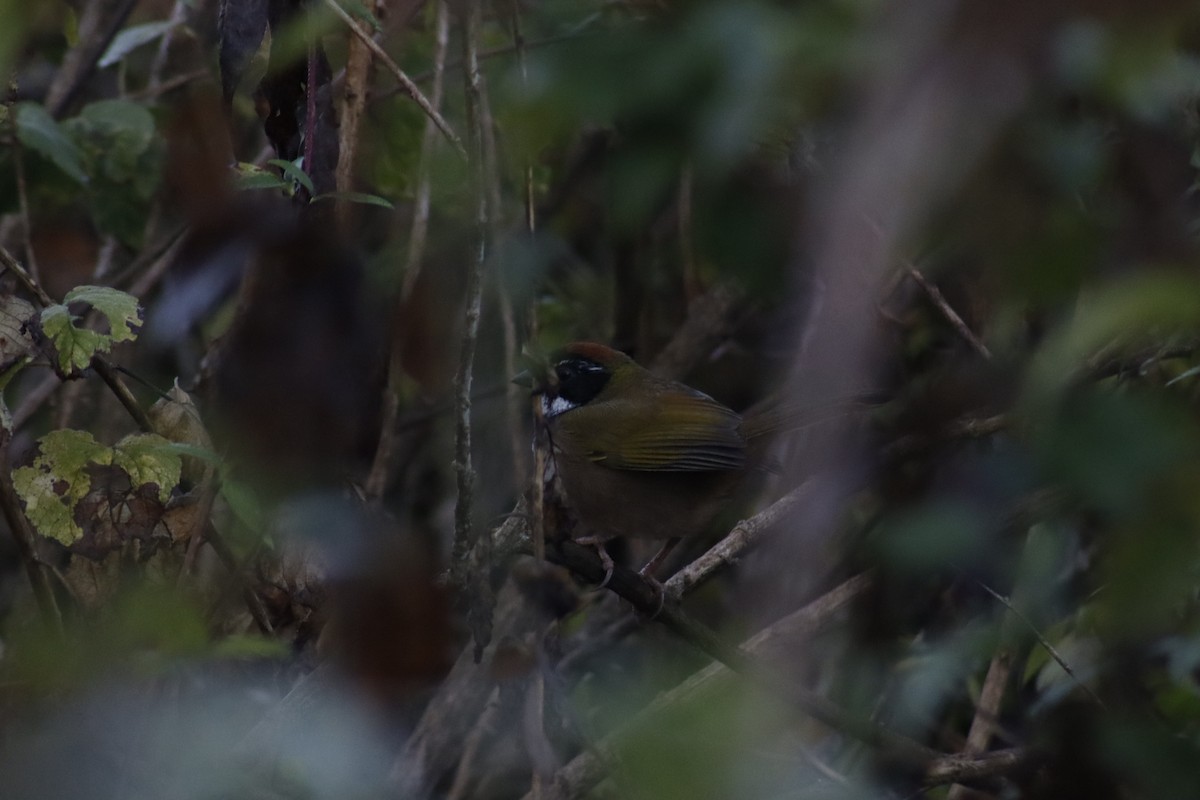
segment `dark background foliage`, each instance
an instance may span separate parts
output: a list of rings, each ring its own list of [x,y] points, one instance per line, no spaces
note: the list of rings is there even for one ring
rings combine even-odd
[[[1200,124],[1200,18],[1191,3],[748,1],[80,0],[31,6],[0,0],[0,66],[11,78],[0,114],[0,343],[7,405],[0,454],[0,797],[755,797],[1200,797],[1200,389],[1196,169]],[[806,424],[779,444],[760,491],[675,555],[662,614],[648,585],[623,568],[603,591],[596,556],[563,540],[571,513],[535,489],[529,397],[508,380],[533,355],[578,338],[606,342],[740,410],[771,397],[803,410]],[[32,321],[79,285],[120,288],[142,304],[139,338],[82,358],[86,369],[51,368],[64,346]],[[68,504],[77,539],[21,492],[37,477]],[[93,294],[69,308],[102,341],[116,326]],[[92,449],[67,478],[46,461],[63,435]],[[169,481],[160,450],[139,450],[125,437],[141,428],[178,443]],[[639,565],[645,545],[613,543],[620,564]],[[534,556],[536,519],[549,537],[547,564]]]

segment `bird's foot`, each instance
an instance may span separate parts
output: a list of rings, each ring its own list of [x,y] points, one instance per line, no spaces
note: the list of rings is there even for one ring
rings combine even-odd
[[[615,570],[615,564],[613,560],[606,550],[604,544],[606,540],[602,538],[594,536],[583,536],[575,539],[576,543],[581,545],[593,547],[597,553],[605,570],[605,574],[603,580],[597,585],[596,589],[602,589],[606,587],[612,578]]]
[[[652,614],[647,615],[647,619],[652,620],[656,619],[661,613],[665,605],[666,593],[664,585],[652,574],[652,570],[648,569],[651,565],[648,564],[639,571],[639,575],[651,586],[657,596],[657,606],[655,610]]]

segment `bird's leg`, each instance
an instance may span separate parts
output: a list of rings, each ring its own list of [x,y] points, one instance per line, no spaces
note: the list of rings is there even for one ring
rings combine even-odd
[[[656,554],[639,570],[639,575],[648,581],[655,589],[659,598],[658,608],[649,618],[655,619],[665,606],[665,589],[663,585],[657,578],[655,573],[675,547],[680,543],[682,537],[672,537],[666,541]]]
[[[598,584],[597,588],[602,589],[607,586],[613,575],[615,567],[613,560],[606,550],[604,544],[607,538],[590,534],[584,536],[575,538],[575,542],[581,545],[594,547],[605,569],[605,575],[602,581]]]
[[[660,549],[639,571],[639,575],[657,583],[655,573],[675,547],[680,543],[682,537],[672,537],[666,541]]]

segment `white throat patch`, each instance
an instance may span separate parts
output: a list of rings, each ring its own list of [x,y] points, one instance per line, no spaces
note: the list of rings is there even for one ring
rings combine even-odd
[[[541,407],[544,418],[548,420],[556,417],[578,406],[576,404],[560,396],[550,399],[544,395],[541,398]]]

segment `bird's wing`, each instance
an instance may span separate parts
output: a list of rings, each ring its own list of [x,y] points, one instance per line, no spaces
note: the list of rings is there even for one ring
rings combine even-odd
[[[615,469],[644,471],[688,472],[738,469],[744,467],[746,443],[740,431],[741,416],[701,392],[676,390],[637,401],[638,408],[622,407],[627,401],[613,400],[594,410],[603,412],[608,421],[598,426],[602,433],[594,438],[587,458]]]

